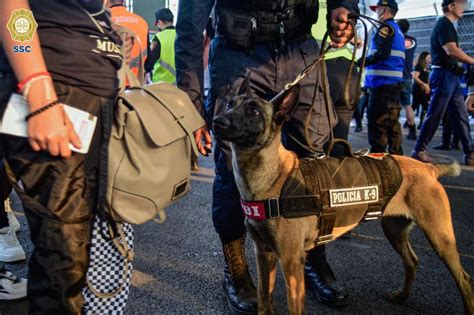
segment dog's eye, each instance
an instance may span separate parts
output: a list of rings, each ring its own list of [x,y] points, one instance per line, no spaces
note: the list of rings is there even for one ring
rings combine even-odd
[[[233,103],[234,102],[231,101],[227,102],[226,107],[226,111],[227,111],[233,108]]]
[[[248,108],[247,106],[246,113],[247,115],[257,117],[255,116],[259,116],[261,115],[261,111],[257,107],[249,106]]]

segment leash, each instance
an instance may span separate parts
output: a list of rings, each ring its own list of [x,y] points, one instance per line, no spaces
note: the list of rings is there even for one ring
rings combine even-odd
[[[371,24],[378,31],[383,27],[387,27],[393,33],[388,33],[392,36],[394,31],[389,24],[375,19],[368,16],[357,13],[351,13],[349,16],[349,23],[351,26],[355,42],[350,65],[345,79],[343,96],[344,102],[351,111],[359,101],[359,92],[352,105],[350,101],[351,97],[351,91],[353,88],[352,73],[356,63],[357,43],[359,38],[356,29],[356,24],[359,20],[363,26],[365,40],[362,46],[362,53],[360,66],[361,70],[358,74],[356,81],[356,87],[361,85],[362,75],[362,70],[365,66],[365,62],[367,54],[368,44],[368,29],[366,21]],[[316,59],[301,72],[297,76],[292,82],[286,84],[283,90],[282,90],[269,101],[272,103],[284,95],[289,89],[298,84],[321,63],[322,65],[322,70],[321,81],[316,78],[317,82],[315,85],[321,84],[330,133],[329,142],[333,141],[334,137],[333,128],[331,127],[330,108],[330,100],[328,88],[327,70],[324,62],[326,55],[332,48],[328,43],[329,33],[327,30],[322,41],[320,53]],[[313,110],[312,105],[305,122],[305,136],[308,147],[314,153],[321,153],[309,142],[309,123]],[[313,95],[312,104],[314,104],[317,87],[316,85]],[[292,117],[293,112],[289,114],[288,119]]]

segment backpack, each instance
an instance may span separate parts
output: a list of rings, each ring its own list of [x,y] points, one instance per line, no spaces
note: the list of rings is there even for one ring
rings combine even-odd
[[[124,65],[119,72],[122,84],[127,79],[130,86],[118,95],[114,116],[109,147],[108,176],[108,184],[105,210],[115,221],[136,224],[144,223],[158,215],[161,223],[166,217],[163,209],[183,197],[190,190],[191,160],[192,152],[198,154],[193,133],[206,123],[195,108],[188,95],[173,85],[165,82],[142,86],[128,66]]]

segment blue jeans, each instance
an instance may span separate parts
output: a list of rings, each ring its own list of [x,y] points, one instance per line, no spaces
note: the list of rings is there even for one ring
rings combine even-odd
[[[448,110],[450,121],[455,134],[459,136],[465,154],[470,154],[472,151],[468,113],[464,103],[464,98],[462,89],[460,85],[460,77],[456,75],[450,70],[439,68],[434,68],[430,75],[430,85],[432,94],[426,118],[422,126],[420,134],[415,147],[415,152],[426,151],[428,145],[432,139],[447,109]]]

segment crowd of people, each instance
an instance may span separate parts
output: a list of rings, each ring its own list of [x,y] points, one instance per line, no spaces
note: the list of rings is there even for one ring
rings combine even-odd
[[[175,28],[173,12],[161,7],[155,14],[156,33],[151,36],[146,20],[127,10],[122,0],[29,0],[5,0],[0,3],[0,24],[5,26],[15,10],[31,10],[39,27],[29,42],[32,52],[19,54],[10,49],[18,43],[4,27],[0,31],[0,116],[2,116],[13,93],[20,93],[29,106],[27,139],[2,134],[0,177],[4,209],[0,209],[0,262],[24,261],[26,255],[15,234],[19,229],[19,224],[10,208],[9,195],[14,185],[22,201],[34,248],[29,262],[28,280],[16,277],[2,265],[0,269],[0,300],[16,299],[28,296],[30,313],[39,314],[53,313],[80,314],[86,306],[82,292],[89,262],[92,220],[104,206],[107,172],[107,146],[119,83],[117,72],[126,62],[143,83],[170,82],[186,92],[208,124],[194,134],[199,150],[205,156],[213,146],[216,177],[213,184],[212,203],[212,219],[225,259],[223,266],[223,289],[231,309],[238,314],[257,313],[257,292],[249,271],[245,250],[246,233],[239,195],[232,172],[229,143],[211,136],[210,123],[214,116],[225,111],[230,98],[237,93],[243,81],[248,78],[251,89],[260,97],[269,99],[278,93],[318,56],[324,35],[328,31],[332,47],[325,56],[325,62],[300,82],[300,97],[298,106],[283,130],[283,144],[301,158],[323,153],[332,134],[337,138],[349,140],[351,118],[356,118],[356,132],[363,131],[362,116],[367,109],[368,142],[372,153],[403,154],[400,110],[406,111],[407,140],[417,140],[411,156],[423,162],[435,162],[426,151],[442,120],[444,126],[442,143],[434,149],[448,150],[462,145],[465,165],[474,166],[474,151],[470,134],[468,111],[474,111],[474,59],[462,51],[454,24],[464,14],[465,0],[442,0],[443,16],[437,22],[431,37],[431,51],[417,51],[417,39],[409,35],[410,23],[404,19],[395,21],[399,6],[395,0],[381,0],[371,7],[381,25],[373,31],[367,58],[353,61],[354,52],[364,44],[354,40],[350,15],[359,13],[358,0],[326,1],[278,1],[238,2],[227,0],[181,0]],[[308,252],[305,268],[306,281],[320,302],[333,307],[348,304],[347,293],[331,270],[323,244]],[[84,154],[71,153],[71,147],[80,148],[82,144],[61,104],[65,104],[87,111],[98,119],[89,152]],[[120,37],[117,32],[120,26],[132,32],[134,37]],[[340,157],[345,152],[335,149],[331,153]],[[461,87],[462,80],[468,83],[466,90]],[[358,85],[361,74],[364,78],[363,85]],[[419,118],[418,129],[415,122],[416,114]]]

